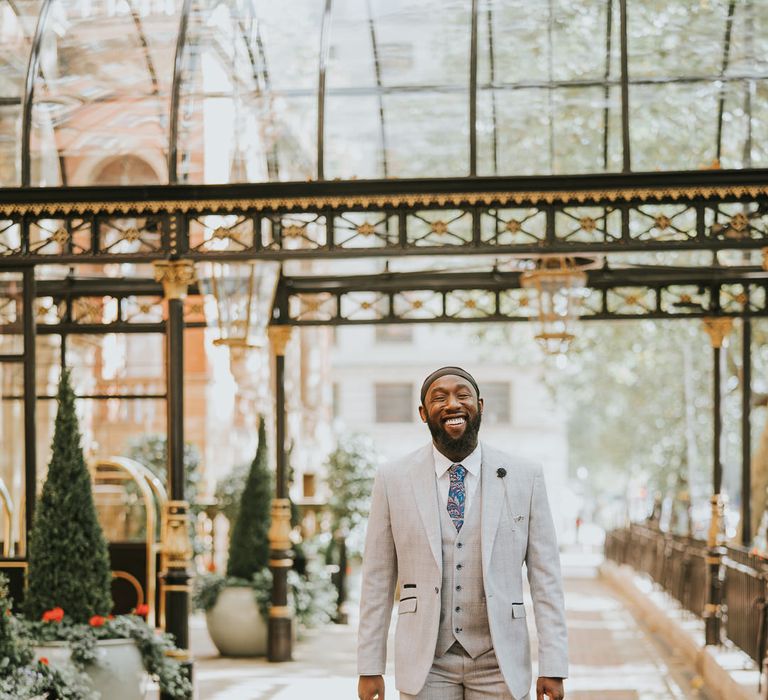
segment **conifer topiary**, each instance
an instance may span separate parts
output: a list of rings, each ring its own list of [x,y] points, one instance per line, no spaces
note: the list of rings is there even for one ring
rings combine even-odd
[[[108,615],[112,608],[110,563],[107,545],[95,510],[90,477],[81,446],[81,437],[75,409],[75,397],[70,382],[69,372],[65,369],[60,380],[51,459],[46,480],[35,511],[34,521],[29,540],[28,588],[24,608],[31,619],[39,619],[44,611],[59,607],[75,622],[87,623],[93,615]]]
[[[257,451],[249,471],[241,499],[239,513],[231,534],[227,570],[227,576],[249,580],[268,566],[269,554],[269,542],[268,537],[272,492],[272,475],[268,463],[265,422],[262,417],[259,427]]]

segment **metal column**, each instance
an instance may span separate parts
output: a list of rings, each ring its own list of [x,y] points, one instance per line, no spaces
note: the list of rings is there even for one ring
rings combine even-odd
[[[724,504],[721,496],[722,476],[721,446],[722,434],[722,365],[724,357],[722,350],[725,339],[732,328],[732,320],[728,318],[707,318],[703,321],[705,330],[709,335],[713,351],[713,492],[711,498],[711,518],[707,541],[708,594],[703,615],[705,623],[705,642],[708,646],[721,644],[722,598],[722,557],[725,551],[721,544],[721,535]]]
[[[751,385],[751,355],[752,333],[751,319],[745,317],[742,321],[742,421],[741,430],[742,452],[741,510],[741,544],[747,548],[751,543],[752,538],[751,525]]]
[[[162,534],[162,594],[165,598],[165,630],[172,634],[180,652],[179,659],[186,667],[191,680],[192,664],[189,654],[189,566],[192,554],[188,523],[188,504],[185,499],[185,480],[183,456],[184,446],[183,380],[184,364],[183,352],[184,338],[184,299],[188,286],[194,279],[194,264],[188,261],[165,261],[155,263],[155,278],[162,282],[167,303],[166,338],[167,430],[167,462],[170,499],[166,505]],[[163,700],[170,700],[164,693]]]
[[[287,486],[287,463],[285,425],[286,412],[285,401],[285,353],[292,329],[287,326],[270,326],[269,336],[275,355],[275,413],[277,470],[276,477],[276,493],[272,503],[271,522],[269,533],[270,549],[270,566],[273,576],[273,584],[268,626],[268,660],[275,662],[292,660],[292,612],[288,602],[288,589],[287,574],[293,563],[290,538],[290,503]]]
[[[34,313],[36,293],[35,268],[30,267],[23,270],[23,336],[24,358],[23,363],[24,395],[24,438],[25,474],[25,528],[23,540],[23,548],[20,554],[27,556],[27,545],[33,521],[36,498],[37,467],[36,460],[36,318]]]

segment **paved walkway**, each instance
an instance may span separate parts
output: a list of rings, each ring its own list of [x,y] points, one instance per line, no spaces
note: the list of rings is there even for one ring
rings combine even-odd
[[[658,700],[690,698],[697,700],[715,700],[701,687],[701,681],[654,631],[642,627],[609,587],[597,579],[596,568],[599,561],[595,556],[569,552],[563,559],[566,591],[566,602],[571,652],[571,677],[566,683],[566,697],[571,700]],[[295,646],[293,663],[269,664],[262,660],[219,659],[207,636],[203,620],[195,618],[192,632],[196,679],[197,697],[204,700],[356,700],[355,625],[329,627],[311,632]],[[397,700],[391,675],[387,679],[387,700]]]

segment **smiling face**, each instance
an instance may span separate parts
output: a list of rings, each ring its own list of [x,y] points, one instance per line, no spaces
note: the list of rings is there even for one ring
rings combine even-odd
[[[445,375],[434,381],[427,391],[423,405],[418,408],[422,420],[428,424],[435,445],[441,453],[455,461],[463,459],[476,448],[483,406],[483,400],[479,398],[473,386],[465,378],[455,375]]]

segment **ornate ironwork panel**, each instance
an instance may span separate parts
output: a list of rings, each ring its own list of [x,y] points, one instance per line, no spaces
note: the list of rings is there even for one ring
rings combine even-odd
[[[584,254],[637,251],[748,249],[768,246],[768,173],[761,170],[637,174],[570,178],[482,178],[447,180],[283,183],[226,186],[161,186],[141,188],[7,189],[0,193],[0,262],[86,261],[157,260],[181,254],[193,260],[220,259],[351,257],[440,254]]]

